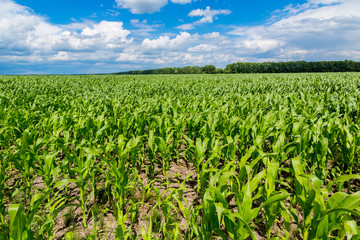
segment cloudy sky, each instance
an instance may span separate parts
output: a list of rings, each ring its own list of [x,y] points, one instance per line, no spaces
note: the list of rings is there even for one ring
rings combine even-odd
[[[299,0],[295,1],[279,0],[137,0],[90,0],[86,1],[74,0],[0,0],[0,74],[73,73],[106,73],[137,69],[148,69],[172,66],[176,67],[212,64],[223,68],[229,63],[242,61],[261,62],[265,61],[316,60],[360,60],[360,0]]]

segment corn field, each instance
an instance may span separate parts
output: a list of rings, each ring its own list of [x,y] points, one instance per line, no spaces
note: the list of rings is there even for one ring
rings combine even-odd
[[[0,240],[63,239],[236,239],[360,239],[360,73],[322,73],[318,74],[210,75],[96,76],[0,76]]]

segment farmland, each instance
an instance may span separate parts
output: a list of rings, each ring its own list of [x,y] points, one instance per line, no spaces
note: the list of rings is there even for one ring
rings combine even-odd
[[[0,76],[0,239],[240,239],[360,239],[360,73],[305,73],[299,74],[227,75],[77,76]]]

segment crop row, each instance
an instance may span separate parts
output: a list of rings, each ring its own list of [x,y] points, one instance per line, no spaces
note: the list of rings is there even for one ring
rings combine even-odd
[[[0,239],[159,239],[359,239],[360,195],[359,157],[360,153],[360,75],[356,73],[337,74],[306,74],[141,76],[1,76],[0,82]]]

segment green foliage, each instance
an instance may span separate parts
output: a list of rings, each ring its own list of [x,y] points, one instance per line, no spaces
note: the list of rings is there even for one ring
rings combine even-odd
[[[86,239],[106,239],[111,235],[117,239],[255,239],[258,234],[268,239],[359,239],[360,191],[359,159],[360,155],[360,75],[356,73],[330,74],[195,75],[119,76],[0,76],[0,239],[57,239],[56,232],[58,220],[62,218],[66,229],[65,239],[78,239],[78,232],[87,233]],[[279,65],[266,63],[261,65],[240,64],[228,66],[224,72],[267,71]],[[165,69],[171,73],[189,73],[193,71],[215,73],[222,72],[211,65],[204,68]],[[110,222],[109,214],[114,217],[114,228]]]
[[[202,74],[243,73],[293,73],[316,72],[360,72],[360,62],[349,60],[343,61],[330,61],[308,62],[304,61],[286,62],[266,62],[262,63],[248,62],[241,62],[229,64],[224,68],[226,69],[217,68],[213,65],[208,65],[201,67],[197,66],[175,67],[171,67],[148,70],[138,70],[116,73],[122,75],[160,74]]]
[[[240,62],[227,65],[224,72],[231,73],[291,73],[314,72],[360,72],[360,62],[357,62],[349,60],[344,61],[331,61],[309,62],[304,61],[288,62],[270,62],[260,63]]]

